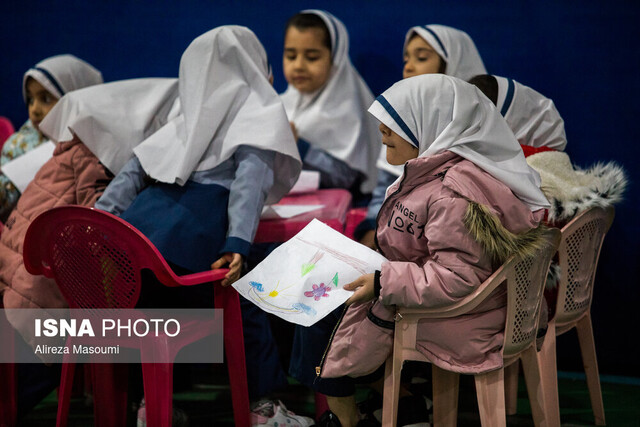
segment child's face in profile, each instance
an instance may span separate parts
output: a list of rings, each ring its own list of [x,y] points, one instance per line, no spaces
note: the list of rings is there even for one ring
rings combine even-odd
[[[58,100],[45,89],[39,82],[32,78],[28,78],[26,84],[26,94],[29,118],[35,128],[39,130],[39,124],[56,104]]]
[[[330,49],[324,43],[325,34],[321,28],[308,28],[301,31],[292,25],[286,31],[284,47],[283,66],[286,81],[302,93],[311,93],[321,88],[328,80],[332,65]]]
[[[416,34],[414,35],[407,44],[404,54],[404,59],[403,78],[411,77],[424,74],[432,74],[439,73],[441,68],[442,60],[436,51],[423,38]]]
[[[419,152],[417,148],[405,140],[383,123],[380,123],[379,128],[382,135],[382,143],[387,146],[386,156],[388,162],[392,165],[402,165],[407,161],[418,157]]]

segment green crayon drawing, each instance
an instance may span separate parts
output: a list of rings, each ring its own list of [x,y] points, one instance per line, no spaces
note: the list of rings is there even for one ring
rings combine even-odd
[[[309,262],[305,263],[302,264],[301,272],[301,276],[303,277],[314,269],[318,261],[323,257],[324,253],[323,251],[318,250],[313,256]]]
[[[315,264],[305,263],[303,265],[302,263],[301,276],[305,277],[304,276],[309,273],[314,269],[316,265]]]
[[[338,274],[337,271],[332,280],[332,282],[336,287],[338,287]]]

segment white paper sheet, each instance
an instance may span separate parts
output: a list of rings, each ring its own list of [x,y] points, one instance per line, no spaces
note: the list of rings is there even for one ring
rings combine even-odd
[[[28,151],[24,154],[7,163],[2,166],[2,171],[12,182],[20,192],[23,192],[28,185],[33,179],[40,168],[53,156],[53,152],[55,148],[55,144],[51,141],[47,141]]]
[[[300,174],[298,179],[288,194],[295,194],[315,191],[319,189],[320,177],[320,173],[316,171],[302,170]]]
[[[268,205],[264,206],[261,214],[261,219],[284,219],[293,217],[301,214],[319,209],[325,205]]]
[[[309,327],[324,317],[347,300],[353,292],[344,290],[343,286],[363,275],[379,270],[386,259],[378,253],[350,239],[319,221],[315,219],[295,236],[274,250],[266,259],[233,285],[238,292],[263,310],[276,315],[287,321]]]

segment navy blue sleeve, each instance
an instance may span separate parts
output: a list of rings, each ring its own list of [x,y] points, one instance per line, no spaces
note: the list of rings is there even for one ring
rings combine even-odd
[[[360,172],[352,168],[345,162],[332,156],[327,152],[314,146],[299,138],[298,145],[301,157],[303,161],[303,169],[316,171],[320,173],[320,188],[336,188],[351,189],[361,174]]]

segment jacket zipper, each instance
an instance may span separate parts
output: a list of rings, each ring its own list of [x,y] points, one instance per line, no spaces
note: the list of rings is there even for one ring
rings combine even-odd
[[[342,313],[332,332],[328,343],[326,347],[320,362],[320,365],[316,367],[316,380],[320,376],[322,369],[324,365],[327,353],[332,342],[339,325],[340,325],[347,310],[348,306],[345,305],[343,309]]]
[[[404,181],[406,178],[407,166],[406,162],[403,167],[403,179],[399,182],[397,190],[395,191],[387,197],[386,197],[381,206],[376,217],[376,226],[375,230],[377,230],[377,226],[382,209],[387,201],[393,196],[394,196],[400,192]],[[384,253],[379,244],[377,236],[377,231],[374,234],[374,241],[379,250],[382,255],[386,257]]]
[[[321,360],[320,365],[316,367],[316,379],[320,376],[329,348],[334,338],[336,332],[343,319],[344,316],[349,306],[345,306],[340,317],[333,330],[328,343],[326,347]],[[381,211],[386,202],[401,191],[403,182],[406,178],[407,163],[404,163],[403,178],[398,185],[397,190],[385,198],[378,213],[376,217],[376,230]],[[384,254],[378,243],[377,232],[374,236],[374,241],[380,252],[384,257]],[[435,175],[442,180],[444,177],[448,169]]]

